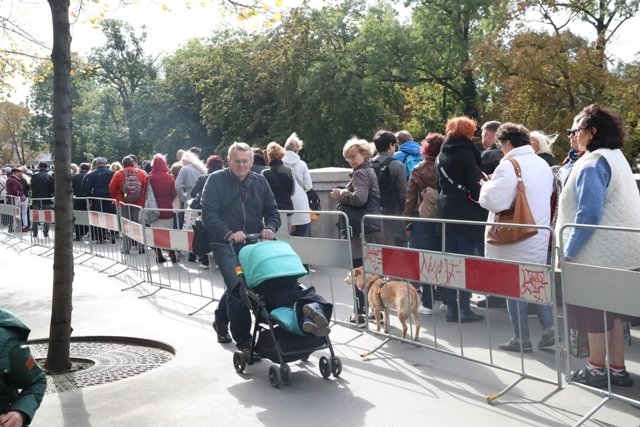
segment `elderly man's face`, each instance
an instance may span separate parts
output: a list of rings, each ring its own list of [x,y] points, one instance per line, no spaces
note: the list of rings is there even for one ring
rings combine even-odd
[[[238,150],[233,150],[229,155],[229,166],[233,174],[240,180],[244,180],[249,174],[253,165],[253,158],[254,156],[251,150],[244,151]]]

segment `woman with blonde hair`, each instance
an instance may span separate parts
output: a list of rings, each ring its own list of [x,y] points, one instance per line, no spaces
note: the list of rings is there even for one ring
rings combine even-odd
[[[437,173],[440,190],[438,201],[438,216],[443,219],[470,221],[487,221],[488,212],[478,204],[482,176],[480,152],[473,142],[473,137],[478,124],[466,116],[451,118],[446,125],[445,139],[438,157]],[[484,257],[484,227],[459,224],[447,224],[445,228],[445,252]],[[470,292],[446,288],[445,293],[445,302],[447,306],[446,322],[470,322],[482,320],[483,316],[473,313],[470,308]]]
[[[122,166],[120,162],[116,161],[115,161],[111,163],[109,168],[113,171],[116,172],[122,169]]]
[[[295,188],[291,169],[283,164],[283,159],[285,152],[284,148],[275,142],[270,142],[267,146],[266,152],[268,163],[268,167],[262,170],[261,173],[266,179],[273,193],[279,210],[293,210],[292,196]]]
[[[377,177],[374,171],[370,160],[372,155],[371,146],[368,141],[354,137],[347,141],[343,149],[343,156],[352,168],[351,179],[345,188],[335,188],[331,190],[330,196],[341,204],[363,209],[368,214],[380,214],[379,208],[380,194]],[[363,266],[362,253],[362,248],[359,236],[361,231],[361,224],[350,224],[352,236],[351,241],[352,264],[354,268]],[[353,316],[348,320],[359,325],[364,324],[364,313],[365,301],[364,294],[356,288],[356,295],[358,299],[358,304],[356,308],[357,316]],[[373,243],[379,243],[378,232],[380,228],[378,220],[370,221],[365,226],[365,241]],[[340,231],[346,233],[348,229]]]
[[[551,136],[547,135],[541,131],[531,131],[530,134],[530,144],[536,154],[544,160],[550,166],[554,166],[555,162],[553,153],[551,149],[551,146],[555,141],[557,134]]]

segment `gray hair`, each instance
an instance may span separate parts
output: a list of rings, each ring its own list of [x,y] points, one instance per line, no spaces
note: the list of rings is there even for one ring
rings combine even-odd
[[[228,150],[228,156],[230,157],[232,152],[236,151],[240,151],[244,152],[248,151],[252,152],[252,148],[246,143],[242,142],[236,142],[232,143]]]
[[[284,146],[285,150],[290,151],[298,152],[299,151],[303,148],[303,140],[300,139],[295,132],[293,132],[286,141]]]

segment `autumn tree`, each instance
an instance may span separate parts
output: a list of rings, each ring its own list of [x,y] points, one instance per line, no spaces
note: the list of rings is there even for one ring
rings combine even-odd
[[[30,113],[28,109],[23,106],[8,102],[0,102],[0,163],[5,164],[9,164],[24,165],[29,161],[33,160],[34,154],[25,143],[25,142],[20,136],[20,131],[23,125],[30,117]]]

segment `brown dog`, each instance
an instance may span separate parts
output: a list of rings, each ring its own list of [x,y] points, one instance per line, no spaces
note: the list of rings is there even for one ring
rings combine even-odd
[[[374,313],[378,332],[381,330],[380,314],[382,310],[384,313],[385,333],[389,333],[389,306],[395,307],[397,311],[399,319],[402,325],[403,333],[402,337],[406,338],[408,328],[407,320],[411,314],[415,325],[415,332],[414,341],[418,341],[420,325],[418,316],[419,298],[417,291],[412,285],[405,281],[390,280],[386,281],[382,276],[367,274],[367,279],[365,284],[364,279],[364,275],[362,266],[353,270],[353,278],[350,271],[344,281],[346,284],[353,284],[367,296],[369,304]]]

